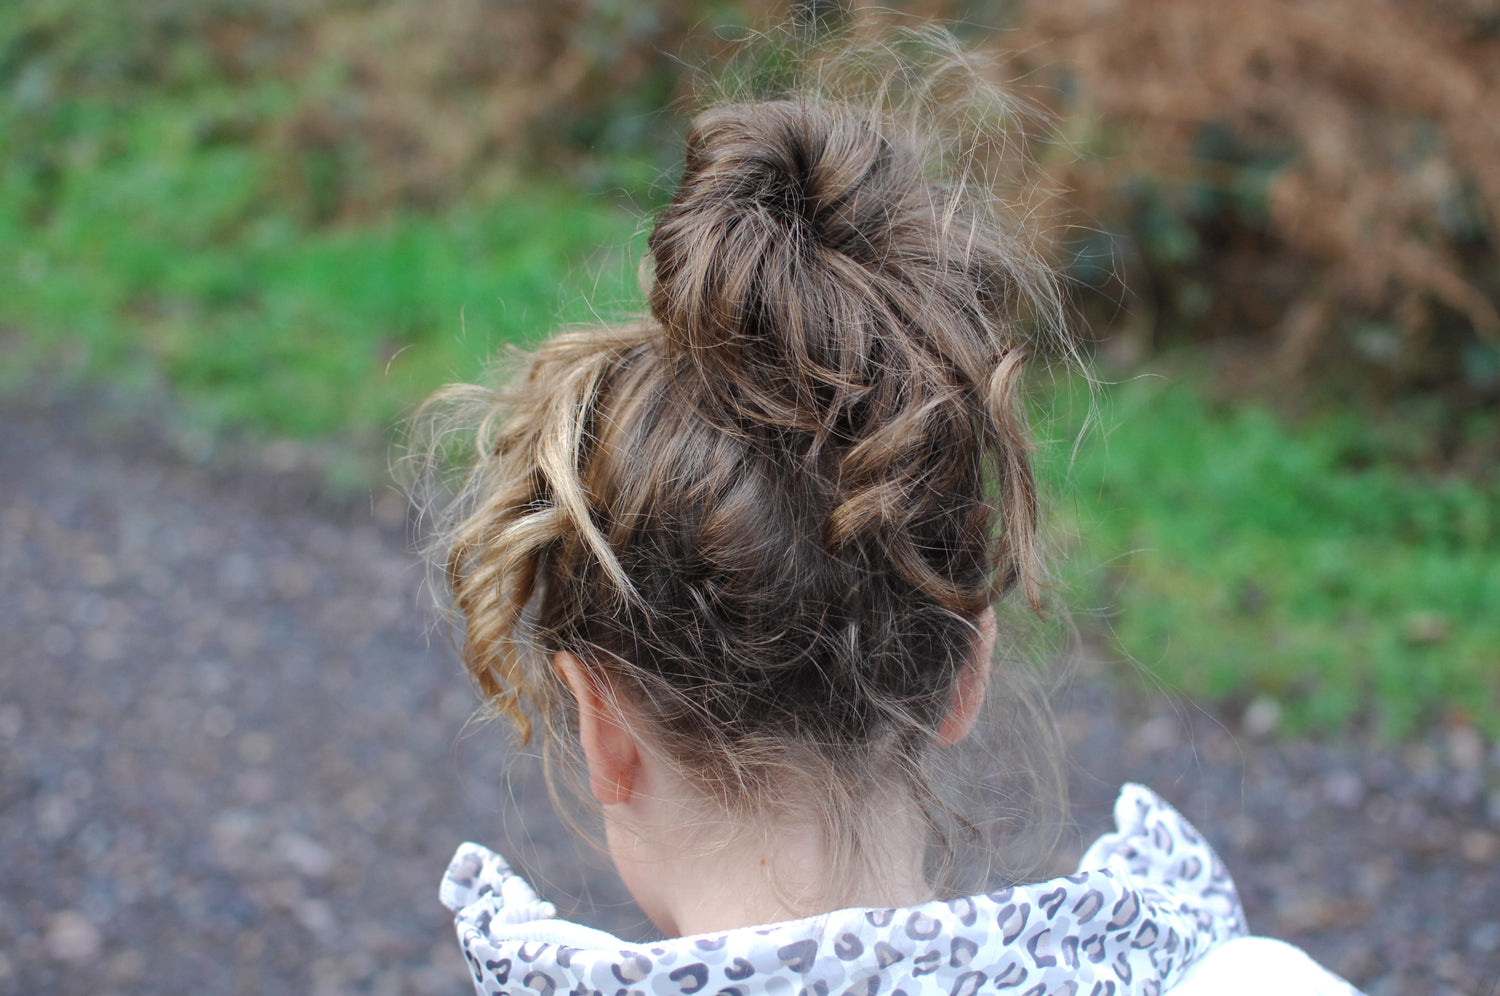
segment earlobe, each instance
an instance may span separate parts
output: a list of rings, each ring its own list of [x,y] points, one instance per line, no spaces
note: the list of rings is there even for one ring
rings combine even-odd
[[[577,704],[580,742],[589,772],[590,790],[601,805],[616,805],[629,802],[641,761],[639,747],[614,698],[600,677],[591,672],[576,655],[560,650],[554,656],[554,665],[567,683]]]
[[[984,701],[997,635],[997,622],[993,608],[988,608],[978,620],[979,631],[975,636],[969,659],[960,667],[956,676],[948,710],[938,730],[938,741],[947,745],[956,744],[966,738],[975,728]]]

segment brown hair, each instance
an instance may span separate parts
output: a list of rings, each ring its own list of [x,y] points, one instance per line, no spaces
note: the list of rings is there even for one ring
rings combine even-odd
[[[936,807],[926,771],[933,742],[984,609],[1016,590],[1039,609],[1043,587],[1028,431],[1016,392],[1028,351],[1040,342],[1065,343],[1057,283],[1003,209],[988,172],[1002,131],[991,126],[1008,102],[959,57],[918,74],[884,47],[885,68],[847,49],[778,99],[720,104],[691,121],[681,182],[650,233],[649,319],[556,336],[535,352],[509,388],[449,387],[428,404],[432,440],[456,426],[478,426],[463,485],[439,531],[443,568],[462,627],[462,657],[486,699],[527,737],[535,719],[566,740],[572,703],[550,657],[566,649],[603,674],[649,723],[653,739],[699,787],[733,811],[752,816],[818,797],[846,840],[871,787],[896,782]]]

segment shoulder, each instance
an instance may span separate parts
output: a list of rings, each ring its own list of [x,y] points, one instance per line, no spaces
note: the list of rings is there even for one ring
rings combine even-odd
[[[1240,937],[1215,946],[1190,968],[1180,982],[1169,990],[1171,996],[1263,996],[1272,992],[1282,996],[1358,996],[1357,991],[1345,981],[1319,965],[1300,949],[1280,941],[1263,937]]]

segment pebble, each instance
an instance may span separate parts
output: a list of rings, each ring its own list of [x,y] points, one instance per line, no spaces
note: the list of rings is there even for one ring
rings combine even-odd
[[[11,742],[17,739],[25,728],[24,716],[19,708],[13,705],[0,706],[0,740]]]
[[[99,952],[102,945],[98,929],[80,912],[73,910],[62,910],[52,915],[49,920],[44,943],[47,951],[54,959],[65,962],[83,962],[93,959]]]
[[[1364,780],[1355,772],[1344,770],[1329,773],[1323,780],[1323,796],[1330,804],[1343,809],[1352,809],[1358,807],[1365,797],[1366,788]]]
[[[1137,749],[1148,754],[1171,749],[1181,745],[1181,724],[1177,717],[1170,715],[1160,715],[1152,718],[1141,724],[1134,736]]]
[[[273,849],[277,856],[290,865],[299,873],[307,877],[320,878],[327,876],[332,868],[334,862],[332,854],[323,846],[307,836],[293,832],[284,832],[274,840]]]
[[[1482,866],[1492,866],[1500,856],[1500,835],[1482,830],[1471,830],[1463,834],[1460,840],[1460,851],[1466,860]]]
[[[1263,738],[1270,734],[1279,723],[1281,712],[1280,704],[1273,699],[1262,696],[1254,699],[1245,710],[1242,720],[1242,724],[1247,734],[1256,738]]]
[[[1482,737],[1471,725],[1454,725],[1447,733],[1447,752],[1452,765],[1462,771],[1476,772],[1485,764],[1485,748]]]
[[[65,836],[73,826],[77,815],[77,807],[71,799],[59,794],[42,796],[36,806],[35,830],[38,837],[45,841],[55,841]]]
[[[1488,954],[1493,952],[1500,951],[1500,921],[1492,920],[1476,924],[1470,934],[1468,945],[1470,949],[1479,954]]]

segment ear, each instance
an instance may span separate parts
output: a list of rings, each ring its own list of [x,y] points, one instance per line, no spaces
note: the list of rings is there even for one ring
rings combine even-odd
[[[554,656],[554,665],[563,676],[577,702],[580,738],[589,773],[590,790],[601,805],[623,804],[630,800],[641,761],[639,746],[614,698],[601,678],[589,669],[573,654],[560,650]]]
[[[997,622],[993,608],[987,608],[978,620],[979,632],[975,635],[969,659],[960,667],[956,676],[948,711],[938,729],[938,741],[946,745],[953,745],[965,739],[974,729],[984,701],[997,635]]]

